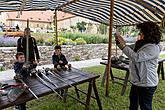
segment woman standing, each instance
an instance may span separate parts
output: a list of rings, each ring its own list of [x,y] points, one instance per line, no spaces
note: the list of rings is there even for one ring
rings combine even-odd
[[[126,46],[126,44],[124,40],[120,35],[116,35],[116,39],[118,47],[122,50],[125,55],[130,59],[130,71],[131,81],[132,85],[130,93],[130,105],[129,109],[132,110],[138,110],[139,104],[141,109],[142,110],[152,110],[152,101],[153,95],[157,87],[158,83],[157,64],[157,62],[161,48],[159,44],[160,42],[161,36],[161,32],[158,25],[156,23],[150,22],[146,22],[144,23],[138,24],[137,27],[140,31],[139,35],[141,36],[141,39],[136,42],[134,47],[133,49],[128,46]]]

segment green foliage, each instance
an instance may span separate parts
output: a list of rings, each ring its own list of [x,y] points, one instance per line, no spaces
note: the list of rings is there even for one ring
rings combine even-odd
[[[73,30],[76,30],[77,27],[72,25],[72,26],[69,27]]]
[[[165,54],[161,54],[163,55],[160,55],[160,58],[165,59]]]
[[[71,39],[65,39],[65,42],[63,42],[63,45],[75,45],[75,42]]]
[[[162,31],[162,39],[160,40],[165,41],[165,29],[160,31]]]
[[[42,45],[44,42],[44,38],[42,37],[40,37],[36,40],[38,45]]]
[[[64,41],[65,43],[65,38],[61,37],[58,37],[58,43],[59,45],[63,45]]]
[[[58,39],[58,44],[61,45],[75,45],[76,44],[72,39],[60,37]]]
[[[46,38],[45,45],[51,46],[55,44],[55,39],[53,38],[48,38],[47,40]]]
[[[123,37],[124,36],[127,35],[127,34],[132,37],[137,37],[139,33],[139,30],[134,26],[122,26],[124,27],[119,27],[119,31]]]
[[[107,34],[107,28],[108,26],[103,24],[99,24],[99,33],[102,34]]]
[[[81,59],[79,55],[77,55],[74,57],[74,61],[80,61]]]
[[[86,27],[85,27],[87,23],[86,23],[84,21],[76,23],[76,26],[80,32],[82,32],[86,30]]]
[[[78,45],[82,45],[86,44],[86,41],[82,38],[77,38],[74,42]]]
[[[60,37],[61,36],[64,38],[68,38],[73,40],[74,41],[78,38],[83,38],[86,42],[88,44],[95,44],[104,43],[108,43],[108,37],[104,35],[100,35],[88,34],[74,33],[60,33]]]
[[[4,71],[6,69],[2,66],[0,66],[0,71]]]

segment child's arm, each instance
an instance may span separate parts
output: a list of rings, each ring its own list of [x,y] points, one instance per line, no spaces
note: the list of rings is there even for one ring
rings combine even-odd
[[[16,74],[22,75],[25,74],[26,70],[26,68],[24,68],[17,64],[14,65],[14,70]]]
[[[68,64],[68,62],[65,56],[63,54],[63,63],[64,65]]]

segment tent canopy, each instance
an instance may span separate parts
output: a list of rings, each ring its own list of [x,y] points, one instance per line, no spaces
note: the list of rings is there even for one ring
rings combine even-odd
[[[110,4],[111,0],[1,0],[0,3],[0,11],[20,11],[26,10],[24,11],[37,10],[59,10],[79,16],[102,23],[109,25],[110,11]],[[114,25],[117,26],[127,25],[131,25],[143,22],[150,21],[157,22],[161,22],[161,20],[165,13],[165,0],[115,0],[114,11]]]

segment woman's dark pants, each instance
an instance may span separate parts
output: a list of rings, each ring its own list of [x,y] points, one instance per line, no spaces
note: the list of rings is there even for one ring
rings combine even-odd
[[[138,110],[139,105],[140,105],[140,109],[143,110],[152,110],[152,101],[153,95],[157,87],[156,86],[154,87],[141,87],[133,85],[132,85],[130,93],[130,98],[129,96],[130,100],[130,105],[129,110]]]

